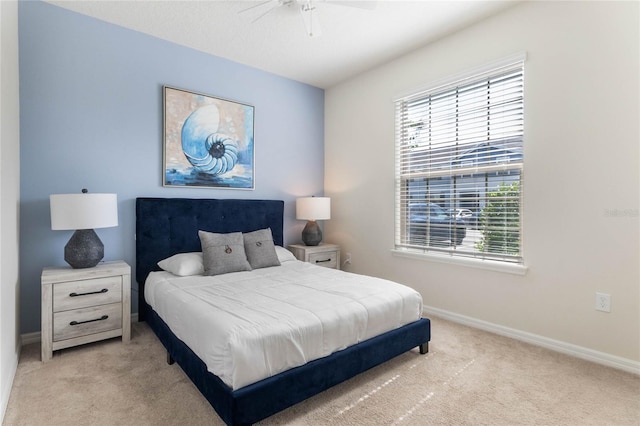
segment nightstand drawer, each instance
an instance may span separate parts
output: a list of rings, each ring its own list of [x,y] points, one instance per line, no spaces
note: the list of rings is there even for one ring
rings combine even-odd
[[[337,252],[333,251],[326,251],[328,252],[317,253],[313,253],[308,256],[308,262],[316,265],[331,268],[337,268]]]
[[[316,246],[309,246],[297,244],[293,244],[288,246],[289,249],[298,260],[329,268],[340,269],[340,245],[322,243]]]
[[[62,283],[56,283],[53,287],[53,311],[58,312],[73,309],[77,309],[119,302],[122,300],[122,278],[119,276],[108,277],[86,280],[81,280]]]
[[[98,306],[55,313],[53,317],[53,341],[58,341],[100,332],[105,331],[122,328],[122,306],[120,302],[111,304]]]

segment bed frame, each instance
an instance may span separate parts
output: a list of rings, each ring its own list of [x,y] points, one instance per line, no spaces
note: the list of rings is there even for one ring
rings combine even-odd
[[[144,283],[149,272],[159,270],[158,261],[177,253],[201,250],[198,230],[221,233],[236,232],[247,232],[270,227],[276,244],[283,247],[283,222],[284,202],[277,200],[253,200],[162,198],[136,198],[136,278],[139,290],[139,321],[146,320],[167,350],[169,360],[176,361],[227,425],[250,425],[289,407],[409,350],[419,346],[421,353],[427,353],[430,336],[430,321],[425,318],[360,343],[321,359],[316,360],[236,390],[232,390],[216,376],[208,371],[206,366],[187,345],[175,336],[166,324],[144,300]]]

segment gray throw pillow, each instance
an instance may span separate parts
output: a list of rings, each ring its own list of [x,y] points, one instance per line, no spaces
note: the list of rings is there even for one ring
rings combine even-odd
[[[199,231],[198,233],[201,243],[203,255],[204,275],[217,275],[232,272],[246,271],[252,270],[245,253],[242,233],[217,234],[204,231]]]
[[[252,269],[256,269],[274,266],[280,266],[280,262],[276,253],[272,235],[270,228],[259,230],[243,234],[245,251],[246,253],[247,259]]]

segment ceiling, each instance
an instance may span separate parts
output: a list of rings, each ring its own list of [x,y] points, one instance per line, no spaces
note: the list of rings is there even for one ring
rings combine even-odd
[[[171,1],[140,0],[130,1],[81,0],[48,0],[49,3],[115,24],[311,85],[325,89],[375,66],[382,64],[514,5],[516,1],[503,0],[445,1],[401,1],[397,0],[355,1],[314,0],[315,13],[321,29],[321,36],[310,37],[306,31],[297,1],[277,7],[260,17],[270,6],[278,4],[278,0],[262,1],[179,0]]]

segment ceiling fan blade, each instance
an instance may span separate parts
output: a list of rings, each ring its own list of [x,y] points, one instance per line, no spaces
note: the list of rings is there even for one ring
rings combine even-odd
[[[251,6],[238,11],[238,14],[246,12],[253,9],[264,5],[273,2],[273,0],[264,0],[266,1],[257,2],[253,5]]]
[[[311,0],[309,0],[302,3],[300,7],[300,11],[307,33],[311,37],[317,37],[321,35],[321,30],[317,14],[316,7]]]
[[[239,14],[244,13],[253,9],[259,9],[263,12],[251,21],[254,23],[275,9],[282,6],[291,4],[291,0],[264,0],[266,1],[259,2],[249,7],[242,10],[238,11]]]

